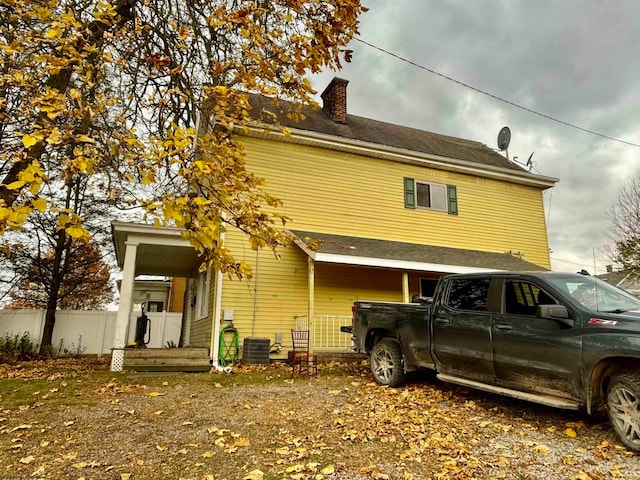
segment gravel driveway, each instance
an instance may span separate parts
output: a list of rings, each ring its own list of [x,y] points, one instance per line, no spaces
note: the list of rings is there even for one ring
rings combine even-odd
[[[546,479],[640,479],[640,460],[618,444],[608,423],[576,412],[561,411],[444,384],[428,378],[415,378],[405,387],[392,389],[372,384],[366,364],[324,366],[318,378],[292,378],[287,366],[236,368],[233,374],[198,374],[158,375],[80,371],[71,368],[53,371],[43,368],[32,374],[25,365],[23,379],[16,368],[0,368],[0,478],[93,479],[245,479],[250,480],[295,479]]]

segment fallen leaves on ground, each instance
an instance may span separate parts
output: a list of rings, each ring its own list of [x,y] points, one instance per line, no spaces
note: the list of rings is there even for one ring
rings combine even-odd
[[[319,378],[291,378],[289,368],[244,367],[235,369],[233,375],[191,374],[160,377],[127,374],[92,376],[90,370],[55,371],[63,376],[53,377],[39,366],[18,368],[33,375],[22,377],[7,375],[4,379],[45,380],[14,409],[0,411],[0,476],[17,475],[50,478],[175,478],[198,480],[244,479],[313,480],[401,480],[514,479],[526,480],[640,478],[640,467],[628,451],[617,444],[608,423],[588,424],[582,414],[555,410],[441,384],[431,380],[417,380],[396,390],[371,383],[366,364],[323,366]],[[0,382],[0,398],[5,394]]]

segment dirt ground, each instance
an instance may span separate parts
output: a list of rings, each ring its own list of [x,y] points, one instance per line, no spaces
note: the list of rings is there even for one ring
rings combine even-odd
[[[129,372],[115,374],[108,372],[105,360],[57,360],[0,367],[0,479],[192,479],[196,480],[343,479],[546,479],[640,479],[640,460],[618,444],[607,421],[589,419],[585,414],[558,410],[447,385],[426,377],[416,377],[404,388],[390,389],[372,383],[367,364],[329,365],[322,368],[318,378],[292,378],[288,366],[235,368],[233,374],[148,374]]]

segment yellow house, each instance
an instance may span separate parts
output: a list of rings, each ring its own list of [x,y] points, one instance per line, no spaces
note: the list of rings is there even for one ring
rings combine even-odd
[[[282,119],[292,132],[290,136],[262,128],[240,133],[247,152],[247,169],[266,180],[266,190],[284,201],[286,215],[292,219],[287,226],[297,239],[295,244],[280,250],[282,260],[278,261],[270,251],[254,252],[241,234],[229,230],[224,241],[235,257],[251,264],[255,277],[250,281],[231,280],[211,272],[204,273],[190,286],[194,298],[188,331],[190,345],[217,347],[219,329],[232,322],[239,335],[241,350],[245,339],[264,339],[274,354],[291,346],[290,329],[303,325],[311,327],[314,350],[349,347],[350,337],[339,332],[340,325],[350,324],[351,305],[357,300],[408,301],[414,295],[429,296],[442,273],[488,270],[538,270],[550,268],[542,192],[556,183],[557,179],[531,174],[481,143],[408,128],[347,114],[347,81],[336,77],[322,94],[323,109],[303,109],[305,120],[296,123]],[[254,111],[270,105],[268,99],[253,97]],[[308,241],[322,241],[317,251],[307,247]]]

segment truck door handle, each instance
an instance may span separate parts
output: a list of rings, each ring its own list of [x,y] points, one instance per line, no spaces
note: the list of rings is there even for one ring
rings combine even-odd
[[[505,330],[512,330],[513,328],[513,326],[509,324],[498,324],[494,326],[496,329]]]

